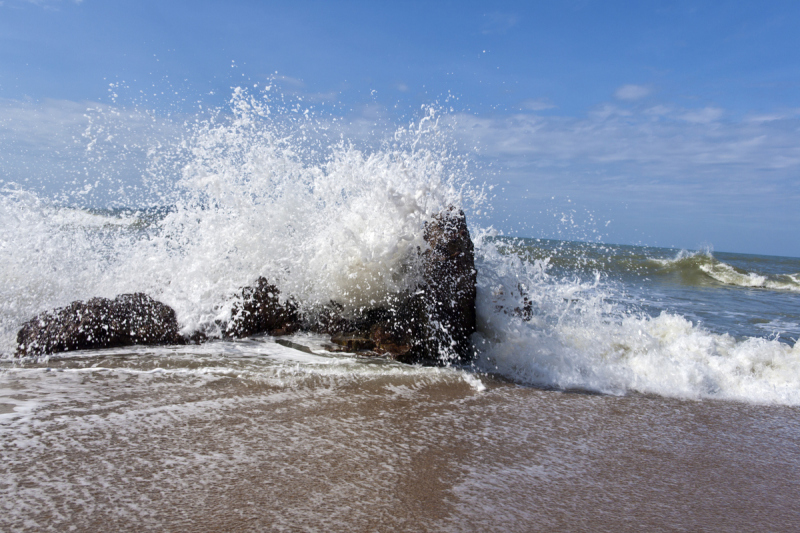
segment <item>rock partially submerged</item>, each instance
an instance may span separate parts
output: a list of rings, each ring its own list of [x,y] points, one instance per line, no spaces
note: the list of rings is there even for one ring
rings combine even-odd
[[[244,287],[236,296],[236,300],[233,306],[231,321],[224,325],[223,331],[230,337],[243,337],[265,333],[275,336],[289,334],[295,332],[300,326],[296,303],[291,299],[281,302],[279,289],[268,282],[267,278],[259,277],[254,287]]]
[[[441,359],[454,355],[457,360],[465,361],[472,358],[470,337],[476,330],[476,297],[477,273],[474,263],[474,247],[469,234],[464,212],[451,207],[448,211],[434,217],[433,221],[426,225],[424,237],[430,246],[423,259],[426,298],[427,330],[427,347],[429,352]]]
[[[219,324],[225,337],[243,337],[266,333],[274,336],[290,334],[301,329],[332,335],[331,341],[343,349],[382,355],[407,363],[440,364],[468,362],[472,357],[471,334],[475,332],[476,275],[473,244],[470,238],[464,213],[451,207],[426,224],[423,236],[429,247],[421,253],[421,280],[417,287],[391,297],[385,306],[361,310],[353,315],[344,316],[343,307],[334,303],[312,315],[301,316],[298,304],[291,298],[281,298],[279,290],[264,277],[258,278],[254,286],[245,287],[235,296],[230,322]],[[82,349],[115,347],[139,344],[180,344],[207,340],[202,331],[187,339],[180,336],[174,310],[144,294],[122,294],[114,299],[94,298],[86,302],[74,302],[66,307],[41,314],[24,324],[17,337],[19,356],[45,354]]]
[[[181,344],[185,341],[179,334],[175,312],[172,308],[142,293],[120,295],[113,299],[93,298],[86,302],[76,301],[65,307],[43,313],[24,324],[17,334],[17,356],[41,355],[76,350],[117,347],[133,345],[154,345]]]
[[[442,364],[467,362],[473,357],[470,336],[476,329],[475,303],[476,293],[476,271],[474,265],[474,247],[469,235],[465,214],[452,208],[432,218],[424,230],[424,237],[430,248],[422,254],[422,283],[408,293],[396,295],[388,306],[364,310],[351,319],[342,318],[339,307],[333,305],[320,314],[315,323],[309,324],[308,329],[333,335],[332,342],[351,350],[367,350],[407,363]]]

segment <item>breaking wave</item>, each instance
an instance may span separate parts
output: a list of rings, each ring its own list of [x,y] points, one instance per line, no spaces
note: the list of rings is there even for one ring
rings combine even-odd
[[[497,241],[478,235],[478,308],[479,330],[475,342],[479,350],[478,366],[485,371],[498,373],[516,381],[551,388],[621,394],[633,391],[674,397],[727,399],[760,403],[800,404],[800,345],[791,346],[774,338],[736,338],[728,334],[716,334],[677,314],[664,312],[652,317],[636,307],[620,303],[619,288],[604,279],[603,272],[596,272],[593,280],[580,279],[575,276],[552,276],[548,258],[530,261],[500,250]]]
[[[676,273],[684,280],[694,284],[718,283],[724,285],[752,288],[800,292],[800,273],[771,274],[748,271],[719,260],[709,251],[701,252],[694,252],[680,251],[673,259],[659,259],[653,258],[649,260],[657,266],[656,272],[665,274]]]
[[[335,301],[346,307],[373,306],[416,282],[418,251],[426,246],[421,231],[426,221],[450,204],[465,210],[475,244],[478,275],[478,332],[474,337],[477,370],[501,374],[517,382],[550,388],[621,394],[634,391],[692,398],[716,398],[768,403],[800,404],[800,348],[768,338],[738,338],[713,333],[679,315],[663,312],[654,317],[621,301],[619,288],[606,275],[620,263],[599,246],[595,259],[580,277],[553,252],[529,253],[537,247],[528,241],[520,248],[497,239],[494,230],[480,226],[476,215],[490,206],[483,186],[474,178],[470,160],[455,147],[435,108],[425,108],[414,122],[368,142],[347,138],[348,129],[332,119],[299,112],[280,112],[266,96],[236,89],[227,109],[201,120],[188,122],[181,141],[151,152],[152,186],[162,201],[144,209],[92,210],[50,201],[20,187],[5,187],[0,197],[0,353],[11,354],[19,325],[35,314],[80,299],[141,291],[175,308],[183,334],[203,329],[213,335],[215,324],[230,317],[232,295],[262,275],[308,307]],[[798,274],[776,275],[741,271],[707,253],[681,254],[677,258],[640,260],[636,265],[731,285],[798,291]],[[174,182],[157,179],[174,171]]]

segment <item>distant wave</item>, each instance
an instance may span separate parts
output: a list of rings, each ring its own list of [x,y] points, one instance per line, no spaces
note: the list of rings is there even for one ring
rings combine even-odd
[[[581,272],[589,274],[600,273],[613,277],[635,275],[646,277],[669,277],[678,278],[682,284],[693,286],[709,286],[722,285],[784,291],[800,292],[800,272],[780,273],[760,272],[754,269],[744,269],[720,260],[710,251],[679,251],[671,257],[665,256],[671,252],[665,249],[648,249],[636,246],[610,245],[577,242],[524,239],[497,239],[498,245],[505,253],[517,254],[528,261],[546,261],[550,273],[557,275],[570,275]],[[743,263],[751,265],[753,256],[741,257]]]
[[[800,292],[800,273],[784,274],[770,274],[747,271],[716,259],[711,252],[690,252],[682,250],[672,259],[649,258],[649,261],[658,266],[655,274],[674,273],[681,275],[682,279],[691,284],[719,283],[725,285],[752,288]]]

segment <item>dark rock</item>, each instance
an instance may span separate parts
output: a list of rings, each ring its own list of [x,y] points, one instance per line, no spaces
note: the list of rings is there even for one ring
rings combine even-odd
[[[372,350],[375,346],[375,341],[367,336],[362,335],[357,332],[353,332],[349,333],[340,333],[332,336],[331,341],[335,344],[343,347],[349,350],[354,351]]]
[[[142,293],[118,295],[115,299],[93,298],[86,302],[76,301],[66,307],[43,313],[24,324],[17,334],[17,356],[38,355],[84,349],[90,349],[137,345],[183,344],[184,340],[179,334],[175,312],[172,308]]]
[[[237,300],[233,305],[231,321],[224,326],[224,332],[230,337],[243,337],[257,334],[266,333],[275,336],[293,333],[300,327],[300,323],[297,311],[297,306],[290,298],[281,304],[279,297],[280,291],[263,277],[259,277],[254,287],[244,287],[237,296]]]
[[[467,362],[473,357],[470,336],[475,330],[476,271],[474,265],[474,248],[468,232],[464,213],[452,208],[432,218],[423,231],[430,248],[421,255],[422,273],[422,284],[408,293],[397,295],[385,307],[368,309],[347,317],[343,316],[342,307],[333,303],[307,320],[304,328],[317,332],[331,334],[338,345],[345,346],[345,339],[365,339],[373,343],[364,342],[358,345],[405,363],[441,364]]]
[[[375,344],[374,351],[380,354],[388,355],[397,360],[404,360],[413,349],[414,342],[410,334],[406,331],[399,330],[398,325],[403,323],[396,321],[389,321],[381,323],[375,324],[370,328],[369,338],[373,340]]]
[[[303,321],[302,329],[316,333],[332,335],[353,330],[353,322],[343,316],[343,306],[336,302],[331,301],[329,304],[320,309],[315,310],[306,314]]]
[[[313,355],[315,353],[311,349],[306,346],[294,343],[285,339],[275,339],[276,343],[287,347]]]
[[[208,341],[209,339],[208,335],[202,331],[196,331],[191,334],[184,337],[185,344],[189,344],[196,345],[202,344]]]
[[[424,229],[424,238],[429,246],[420,256],[421,280],[420,285],[405,293],[395,295],[382,307],[364,309],[346,316],[341,305],[334,303],[301,317],[296,303],[291,297],[281,302],[279,290],[262,276],[258,278],[254,286],[242,288],[232,305],[232,320],[220,325],[225,337],[241,337],[265,333],[275,336],[293,333],[299,329],[330,334],[336,346],[353,351],[369,351],[409,363],[442,364],[467,362],[473,357],[470,336],[475,330],[476,271],[474,265],[474,251],[463,211],[451,208],[431,219]],[[72,350],[143,344],[170,344],[201,343],[208,339],[202,331],[185,338],[179,337],[174,310],[142,294],[119,295],[113,300],[98,298],[39,315],[24,325],[18,334],[18,355],[44,354]],[[526,305],[521,312],[531,313]]]
[[[424,237],[430,247],[423,255],[425,294],[423,299],[425,320],[421,337],[424,344],[425,356],[443,361],[466,362],[473,358],[470,337],[476,330],[476,294],[477,274],[474,263],[474,247],[469,234],[464,211],[451,208],[436,216],[425,227]]]

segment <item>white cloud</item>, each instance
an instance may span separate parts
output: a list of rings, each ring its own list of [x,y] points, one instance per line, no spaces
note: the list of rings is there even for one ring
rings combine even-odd
[[[712,107],[707,107],[699,110],[693,110],[680,115],[681,119],[691,123],[700,124],[708,124],[720,119],[724,113],[723,109]]]
[[[293,98],[300,102],[320,103],[329,104],[338,102],[341,95],[339,91],[333,90],[322,92],[315,92],[309,91],[305,83],[302,79],[286,75],[280,75],[276,73],[268,77],[268,85],[274,85],[278,92],[285,96]]]
[[[150,162],[148,151],[179,137],[181,125],[166,119],[161,119],[146,110],[128,109],[95,102],[46,99],[40,102],[3,99],[0,103],[0,168],[0,182],[14,182],[55,193],[76,190],[76,184],[100,180],[107,184],[105,195],[113,195],[111,188],[139,187]]]
[[[746,119],[748,121],[757,123],[766,122],[770,122],[791,119],[800,116],[800,109],[791,109],[778,112],[768,113],[764,114],[748,115]]]
[[[748,121],[757,123],[766,122],[771,122],[785,119],[790,117],[792,115],[781,114],[778,113],[774,114],[765,114],[749,116],[747,119]]]
[[[666,116],[672,113],[672,109],[667,106],[659,104],[649,108],[644,111],[645,114],[655,117],[661,117]]]
[[[6,1],[0,1],[0,8],[5,6],[14,8],[26,4],[31,4],[44,9],[50,10],[54,10],[64,3],[64,0],[11,0],[10,2]],[[78,5],[82,4],[84,0],[69,0],[69,2]]]
[[[538,111],[557,108],[549,99],[545,98],[540,98],[538,99],[526,99],[520,103],[520,108],[533,111]]]
[[[605,120],[611,117],[618,116],[630,116],[631,111],[619,107],[612,104],[603,104],[589,113],[591,117],[601,120]]]
[[[643,98],[651,93],[650,88],[640,85],[627,84],[620,87],[615,91],[615,96],[617,99],[629,101],[636,100]]]
[[[515,191],[501,200],[506,213],[524,227],[527,234],[563,238],[559,228],[547,226],[547,218],[536,217],[551,196],[568,197],[600,215],[614,219],[616,229],[604,237],[610,242],[645,242],[689,246],[706,239],[725,249],[791,255],[800,254],[794,232],[799,222],[796,207],[800,201],[797,177],[800,172],[800,115],[790,119],[758,122],[730,118],[723,122],[705,120],[722,116],[723,110],[708,112],[684,109],[673,105],[629,110],[623,116],[614,105],[606,105],[581,118],[520,113],[510,116],[478,116],[464,113],[449,118],[463,147],[476,147],[478,156],[493,173],[486,177],[491,182],[510,182]],[[703,120],[687,121],[686,116]],[[568,238],[586,238],[579,234]]]
[[[297,88],[301,88],[305,87],[305,83],[300,79],[289,76],[283,75],[275,75],[270,78],[275,82],[282,85],[287,85],[291,87]]]
[[[158,130],[164,132],[171,127],[168,121],[159,120],[148,110],[123,108],[97,102],[44,99],[40,102],[29,100],[0,99],[0,139],[8,146],[23,146],[27,152],[46,152],[54,150],[83,150],[118,141],[131,145],[143,143]],[[10,152],[4,149],[6,155]]]
[[[723,114],[723,110],[716,108],[692,111],[665,106],[638,111],[621,110],[611,105],[606,105],[582,118],[520,114],[502,117],[485,117],[463,114],[452,117],[457,133],[467,146],[478,146],[481,155],[502,161],[540,169],[614,169],[615,174],[626,174],[635,180],[647,176],[680,180],[702,175],[713,175],[726,179],[752,180],[755,175],[764,180],[763,170],[792,168],[795,174],[800,168],[800,128],[787,128],[785,123],[743,121],[721,124],[713,122]]]

